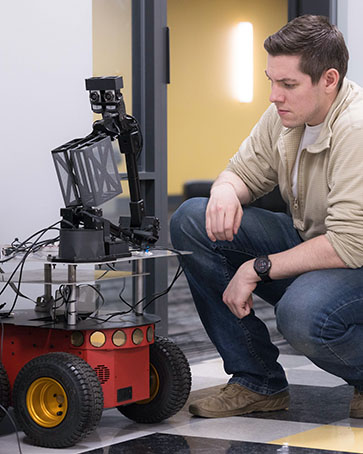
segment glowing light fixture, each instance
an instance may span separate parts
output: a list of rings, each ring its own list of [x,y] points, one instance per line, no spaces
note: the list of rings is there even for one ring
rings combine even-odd
[[[231,51],[231,64],[232,68],[231,73],[231,82],[233,95],[238,101],[247,103],[252,101],[253,97],[253,27],[251,23],[247,22],[240,22],[234,29],[232,34]]]
[[[101,347],[105,344],[106,340],[106,338],[105,334],[101,331],[96,331],[92,333],[90,337],[90,342],[93,347]]]

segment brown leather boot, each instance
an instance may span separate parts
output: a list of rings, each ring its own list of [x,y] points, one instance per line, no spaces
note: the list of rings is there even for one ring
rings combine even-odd
[[[349,416],[352,418],[363,418],[363,392],[359,392],[355,388],[353,397],[350,406],[350,412]]]
[[[289,394],[287,390],[273,395],[264,395],[256,393],[236,383],[227,384],[227,385],[219,390],[217,394],[197,401],[191,404],[189,408],[190,413],[197,416],[213,418],[242,415],[254,412],[261,412],[274,411],[288,409],[289,403]]]

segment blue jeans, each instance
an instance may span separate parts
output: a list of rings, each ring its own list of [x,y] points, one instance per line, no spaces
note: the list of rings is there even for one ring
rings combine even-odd
[[[291,218],[283,213],[276,213],[253,207],[245,207],[241,225],[233,240],[212,242],[207,236],[205,228],[205,214],[208,198],[192,198],[183,203],[173,215],[170,226],[172,243],[175,249],[193,251],[192,255],[186,255],[181,259],[196,307],[207,333],[223,359],[226,373],[232,375],[230,383],[238,383],[258,393],[269,395],[285,390],[288,385],[283,369],[277,361],[279,353],[278,348],[272,344],[266,325],[253,312],[245,318],[239,320],[222,301],[222,294],[238,267],[245,261],[260,255],[277,253],[298,245],[302,240],[293,226]],[[349,384],[363,392],[363,268],[355,269],[331,269],[308,272],[292,279],[277,280],[270,283],[258,283],[255,293],[274,307],[278,329],[291,345],[318,366],[328,372],[342,378]]]

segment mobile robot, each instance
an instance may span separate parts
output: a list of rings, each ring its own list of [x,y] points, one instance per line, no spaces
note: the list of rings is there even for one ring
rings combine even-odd
[[[92,133],[85,138],[73,140],[52,151],[54,161],[66,207],[62,209],[58,256],[49,257],[43,265],[45,294],[39,298],[35,310],[17,310],[1,319],[0,404],[4,407],[13,406],[16,419],[20,427],[34,444],[45,447],[62,448],[73,446],[89,434],[97,427],[104,408],[116,408],[125,416],[139,423],[157,423],[174,415],[183,407],[190,393],[191,377],[189,364],[181,349],[170,340],[155,335],[155,325],[161,318],[134,307],[129,313],[106,318],[83,315],[76,310],[79,297],[78,273],[80,265],[87,263],[98,265],[113,264],[123,260],[141,260],[158,239],[158,219],[145,215],[144,203],[141,197],[137,166],[137,159],[142,147],[141,132],[135,119],[126,114],[122,93],[123,84],[122,77],[87,78],[86,83],[93,112],[101,114],[103,119],[94,122]],[[117,140],[121,151],[125,156],[130,193],[130,217],[121,217],[117,226],[101,216],[103,211],[95,207],[122,192],[112,146],[112,140]],[[57,281],[56,268],[64,266],[66,271],[61,301],[52,295],[52,287]],[[0,419],[5,415],[0,409]]]

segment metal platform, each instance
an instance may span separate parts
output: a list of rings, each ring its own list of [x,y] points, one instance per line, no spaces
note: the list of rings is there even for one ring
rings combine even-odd
[[[77,313],[77,323],[74,325],[68,324],[65,314],[60,314],[53,320],[50,315],[43,313],[38,313],[33,310],[17,310],[9,317],[0,319],[0,323],[6,325],[27,326],[31,327],[60,329],[63,330],[81,330],[122,328],[135,327],[160,322],[160,317],[150,314],[137,315],[133,313],[120,315],[105,313],[100,313],[91,317],[93,318],[87,318],[92,314],[87,314]]]

